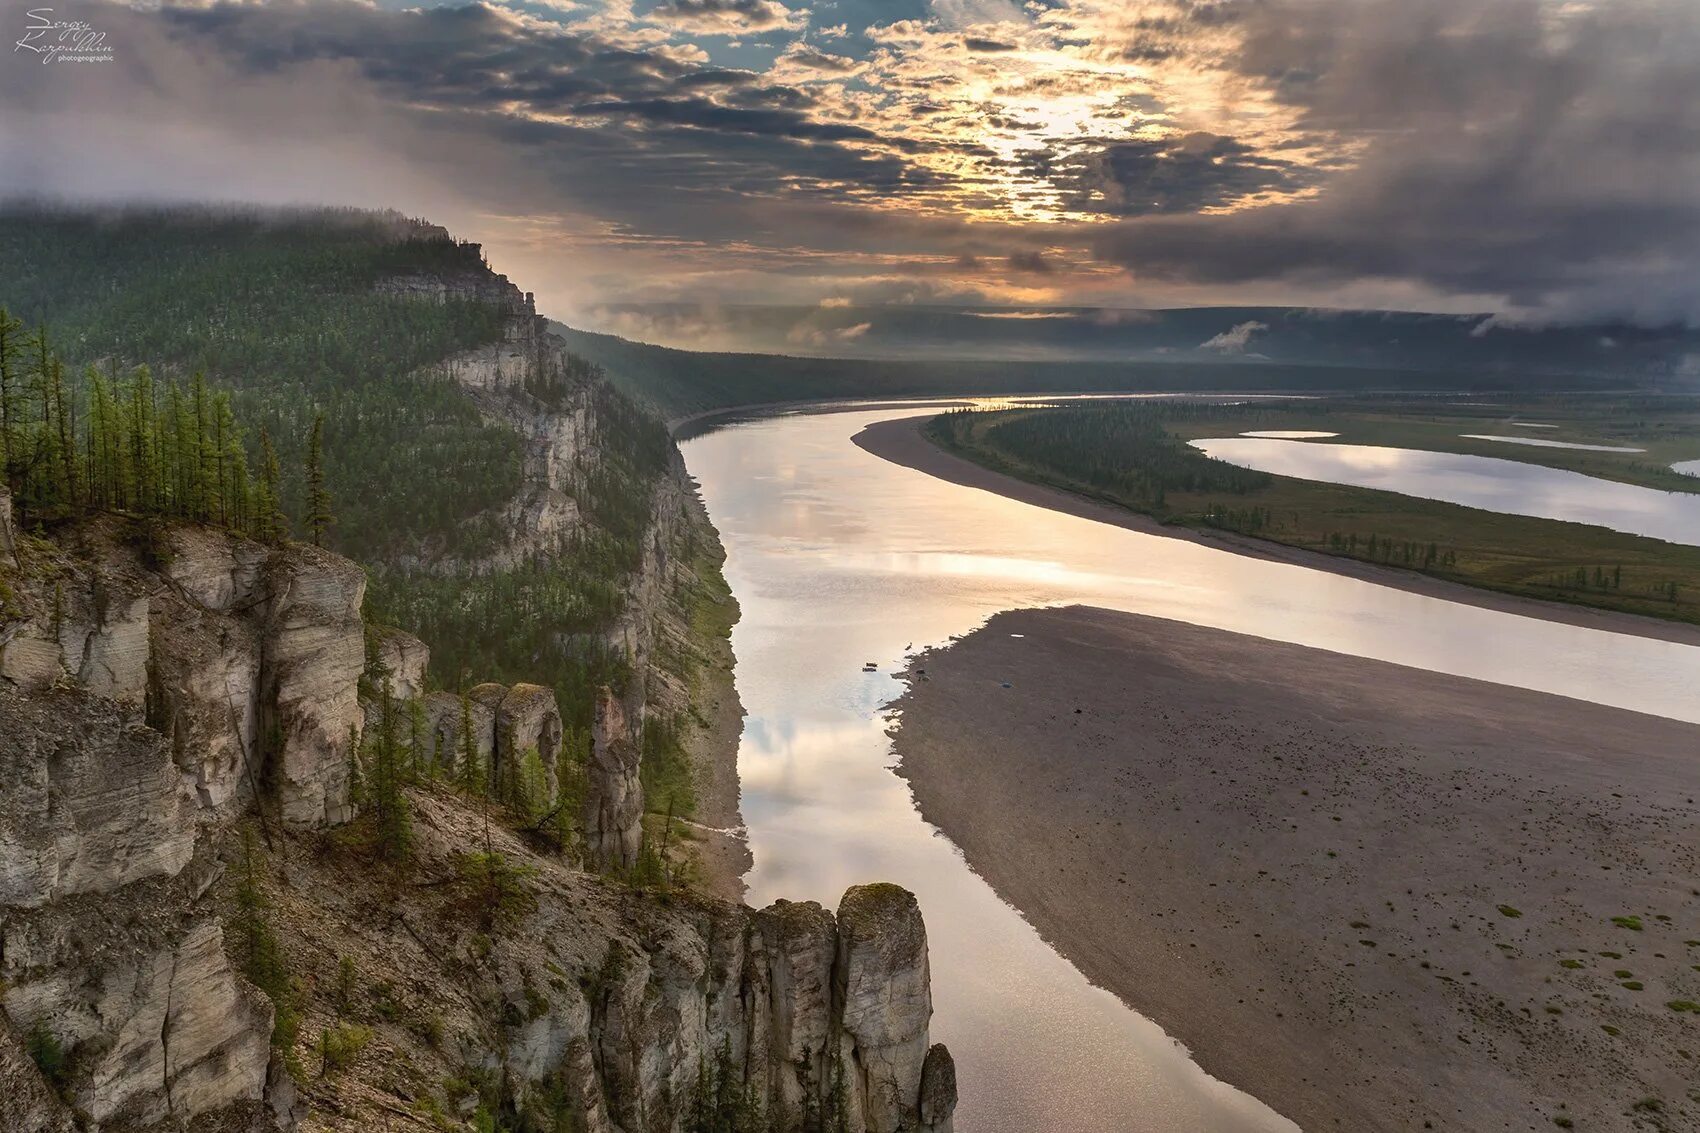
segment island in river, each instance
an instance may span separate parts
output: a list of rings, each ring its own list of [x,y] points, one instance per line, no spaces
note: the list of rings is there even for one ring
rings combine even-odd
[[[967,638],[913,659],[894,745],[923,814],[961,848],[969,863],[1083,971],[1185,1042],[1206,1070],[1242,1087],[1310,1130],[1613,1128],[1700,1128],[1700,882],[1700,726],[1135,614],[1076,607],[1000,614]]]

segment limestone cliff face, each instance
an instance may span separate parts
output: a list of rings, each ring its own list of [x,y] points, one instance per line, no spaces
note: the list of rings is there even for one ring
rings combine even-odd
[[[67,1052],[59,1088],[74,1106],[42,1109],[39,1091],[23,1087],[0,1094],[0,1128],[60,1128],[74,1107],[87,1127],[148,1127],[214,1112],[261,1112],[271,1058],[272,1004],[239,976],[226,955],[219,904],[209,893],[220,874],[219,844],[230,819],[258,807],[269,819],[313,827],[347,817],[348,741],[363,655],[360,603],[364,579],[352,564],[307,547],[272,548],[207,530],[184,527],[142,535],[119,520],[96,520],[57,532],[52,540],[18,540],[4,572],[6,602],[0,616],[0,795],[0,996],[13,1038],[0,1037],[0,1075],[18,1064],[17,1033]]]
[[[948,1130],[956,1092],[929,1055],[926,935],[912,896],[890,885],[852,889],[836,917],[818,906],[781,903],[764,911],[677,893],[665,902],[542,855],[449,793],[414,792],[417,885],[398,890],[324,828],[348,817],[349,736],[362,727],[361,673],[417,695],[426,663],[424,643],[387,629],[363,633],[359,570],[309,547],[270,548],[210,530],[178,527],[139,538],[121,521],[97,519],[40,540],[16,539],[0,631],[0,895],[0,1128],[11,1130],[218,1128],[327,1130],[380,1115],[473,1069],[504,1085],[495,1103],[528,1114],[547,1106],[596,1133],[668,1133],[683,1128],[705,1067],[733,1076],[789,1132],[834,1111],[857,1133]],[[335,987],[344,955],[383,977],[384,1010],[360,1013],[406,1061],[356,1066],[343,1078],[309,1079],[304,1107],[271,1044],[275,1005],[241,976],[224,929],[231,914],[232,820],[259,813],[286,882],[269,894],[299,987]],[[435,751],[459,752],[458,730],[469,716],[492,769],[533,749],[552,756],[563,731],[551,690],[489,684],[460,696],[427,695]],[[637,743],[618,699],[604,691],[596,744],[609,769],[597,796],[608,864],[626,864],[638,837]],[[492,909],[484,885],[455,881],[486,837],[514,864],[517,892]],[[312,1059],[311,1037],[346,1020],[322,997],[308,1000],[297,1058]],[[50,1082],[25,1051],[45,1044],[65,1055]],[[456,1043],[421,1041],[449,1024]]]

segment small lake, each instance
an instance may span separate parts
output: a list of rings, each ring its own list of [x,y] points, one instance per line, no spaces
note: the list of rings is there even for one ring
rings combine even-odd
[[[1271,439],[1288,439],[1292,440],[1323,439],[1337,437],[1339,433],[1322,431],[1304,430],[1255,430],[1243,432],[1239,435],[1243,437]]]
[[[1590,524],[1679,543],[1700,545],[1700,494],[1661,491],[1507,459],[1387,447],[1234,437],[1191,442],[1210,456],[1245,467],[1296,478],[1384,490],[1506,513]]]
[[[1462,605],[1350,578],[1061,514],[894,465],[854,446],[852,436],[869,423],[921,413],[914,405],[755,420],[715,430],[681,444],[727,552],[725,575],[743,610],[733,634],[737,686],[747,713],[739,756],[743,812],[756,865],[747,878],[753,905],[786,897],[834,906],[847,885],[884,878],[917,892],[928,924],[935,1007],[932,1038],[950,1044],[962,1082],[957,1127],[967,1133],[1291,1133],[1295,1127],[1253,1098],[1209,1076],[1156,1024],[1089,982],[969,868],[952,842],[920,818],[906,783],[894,773],[885,706],[903,690],[891,673],[910,653],[971,631],[999,610],[1075,602],[1119,609],[1699,721],[1700,649]]]
[[[1536,447],[1619,453],[1643,453],[1647,449],[1634,447],[1598,445],[1542,439],[1529,437],[1476,434],[1459,434],[1466,439],[1476,439]]]

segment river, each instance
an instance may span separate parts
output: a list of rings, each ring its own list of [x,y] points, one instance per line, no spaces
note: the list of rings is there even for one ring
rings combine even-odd
[[[850,443],[869,422],[915,415],[912,405],[768,418],[721,427],[681,445],[727,551],[726,576],[743,609],[733,636],[738,690],[748,713],[739,756],[743,811],[756,864],[748,879],[752,905],[787,896],[834,906],[848,884],[890,880],[918,893],[930,933],[935,1009],[933,1037],[951,1046],[961,1079],[960,1133],[1230,1133],[1294,1128],[1260,1102],[1206,1075],[1162,1030],[1080,976],[971,870],[951,843],[921,819],[893,763],[884,708],[902,689],[891,674],[909,653],[969,632],[998,610],[1079,602],[1164,617],[1700,722],[1700,649],[1465,606],[1353,579],[1083,520],[954,484],[881,460]]]

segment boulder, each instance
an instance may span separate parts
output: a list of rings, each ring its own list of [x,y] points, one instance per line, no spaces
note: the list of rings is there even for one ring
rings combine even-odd
[[[521,682],[509,689],[497,709],[498,762],[521,759],[528,750],[536,750],[551,781],[554,777],[555,760],[561,745],[564,730],[555,694],[551,688]]]
[[[954,1061],[944,1044],[935,1044],[928,1049],[922,1072],[919,1112],[922,1130],[926,1133],[952,1133],[952,1120],[958,1097]]]

